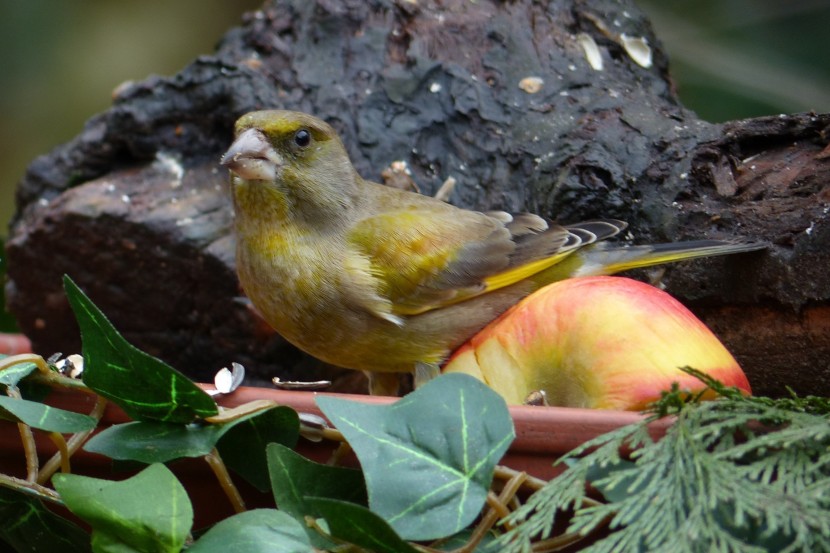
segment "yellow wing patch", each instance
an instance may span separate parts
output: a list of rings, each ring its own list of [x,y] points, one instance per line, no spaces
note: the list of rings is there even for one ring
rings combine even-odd
[[[626,227],[623,222],[612,220],[590,221],[565,227],[548,223],[540,218],[526,214],[498,216],[426,205],[407,205],[395,211],[388,211],[358,222],[348,236],[348,244],[368,261],[369,267],[365,272],[375,278],[378,297],[389,301],[388,313],[394,316],[415,315],[461,302],[515,284],[551,269],[585,246],[614,235]]]
[[[481,293],[499,289],[516,283],[553,266],[557,264],[573,253],[576,249],[571,249],[550,256],[527,263],[484,279],[484,288]]]

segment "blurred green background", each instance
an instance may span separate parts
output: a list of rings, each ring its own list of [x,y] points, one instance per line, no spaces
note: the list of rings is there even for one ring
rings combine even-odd
[[[89,117],[110,107],[112,90],[126,80],[144,80],[149,74],[173,75],[200,54],[210,54],[226,30],[239,24],[241,13],[261,6],[260,0],[0,0],[0,126],[0,237],[8,235],[8,223],[14,210],[14,188],[33,158],[74,137]]]
[[[3,80],[0,95],[0,237],[4,236],[13,210],[14,188],[31,159],[72,138],[90,116],[109,107],[112,90],[125,80],[140,80],[151,74],[173,75],[197,55],[210,53],[225,30],[238,24],[242,12],[257,8],[261,0],[70,0],[0,0],[0,74]],[[641,0],[640,5],[649,13],[672,60],[673,72],[682,100],[707,120],[720,121],[762,115],[812,110],[830,112],[830,56],[826,53],[830,26],[830,0]]]

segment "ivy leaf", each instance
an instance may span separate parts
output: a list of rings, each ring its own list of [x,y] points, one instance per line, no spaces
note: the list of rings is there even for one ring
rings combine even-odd
[[[276,411],[293,410],[283,406],[255,412],[223,424],[177,424],[155,421],[138,421],[115,425],[105,429],[89,440],[84,447],[86,451],[98,453],[117,460],[137,461],[143,463],[163,463],[183,457],[201,457],[211,452],[225,433],[236,427],[265,416],[265,424],[275,421],[266,414]],[[245,454],[250,455],[251,460],[258,454],[262,454],[264,465],[264,448],[257,451],[254,447],[242,445]]]
[[[176,424],[154,421],[137,421],[112,426],[103,430],[88,441],[84,446],[84,450],[104,455],[115,460],[134,461],[148,464],[155,463],[163,463],[183,457],[199,457],[209,454],[221,436],[223,429],[221,425]]]
[[[68,299],[79,325],[82,337],[84,364],[83,380],[86,385],[100,395],[114,402],[135,420],[158,420],[168,422],[187,423],[197,418],[215,415],[218,411],[214,400],[185,376],[162,361],[134,347],[125,340],[104,315],[68,276],[64,276],[64,285]]]
[[[37,369],[37,366],[31,362],[24,362],[22,363],[18,363],[1,371],[0,372],[0,385],[5,386],[16,386],[19,382]],[[0,355],[0,360],[8,356],[6,355]]]
[[[10,489],[0,487],[0,518],[3,522],[0,526],[0,540],[4,541],[16,551],[38,553],[90,553],[89,535],[76,525],[46,508],[41,501]]]
[[[0,395],[0,418],[14,422],[21,422],[31,427],[50,432],[67,433],[83,432],[94,428],[97,423],[95,419],[85,415],[48,406],[37,402]]]
[[[474,533],[474,528],[470,527],[442,541],[438,544],[431,546],[438,551],[444,551],[451,552],[467,546]],[[496,544],[496,536],[492,530],[484,536],[474,549],[472,553],[499,553],[500,549]]]
[[[180,553],[193,522],[193,510],[185,490],[176,478],[164,465],[154,464],[127,480],[116,482],[70,474],[57,474],[53,476],[53,483],[69,509],[75,514],[90,524],[93,530],[92,545],[94,551],[139,551],[149,553]]]
[[[33,373],[37,372],[37,366],[31,362],[21,362],[0,371],[0,390],[4,390],[9,387],[18,387],[20,393],[23,398],[33,401],[39,401],[48,396],[52,389],[46,384],[38,383],[26,378]],[[0,355],[0,360],[8,356],[4,355]]]
[[[260,491],[270,490],[270,483],[266,448],[270,443],[281,444],[292,449],[299,439],[299,416],[295,410],[286,406],[280,406],[263,412],[255,417],[249,418],[234,426],[222,436],[217,445],[218,450],[226,466],[241,476]]]
[[[418,553],[418,550],[403,540],[387,522],[365,507],[347,502],[324,498],[305,497],[305,501],[325,518],[332,536],[377,553]]]
[[[218,523],[209,530],[195,543],[187,549],[187,553],[226,553],[230,551],[238,551],[248,553],[308,553],[312,548],[304,529],[300,524],[288,515],[274,509],[256,509],[237,514]]]
[[[367,501],[365,485],[362,473],[358,470],[316,463],[280,444],[274,443],[267,446],[267,460],[272,492],[277,506],[300,522],[304,522],[304,517],[308,515],[318,518],[322,515],[304,500],[306,496],[314,496],[345,501],[365,505]],[[327,548],[332,544],[313,529],[308,529],[309,536],[318,548]]]
[[[267,455],[272,491],[279,508],[301,520],[306,515],[317,515],[304,502],[305,495],[345,501],[360,504],[365,506],[367,502],[365,484],[361,471],[354,469],[317,463],[306,458],[285,446],[274,443],[267,446]]]
[[[326,396],[317,397],[317,402],[324,413],[346,437],[359,459],[365,475],[371,510],[380,515],[405,539],[420,540],[442,538],[453,534],[470,524],[479,513],[486,499],[495,466],[504,454],[515,436],[507,406],[501,397],[475,378],[460,373],[439,376],[409,395],[389,406],[368,405]]]

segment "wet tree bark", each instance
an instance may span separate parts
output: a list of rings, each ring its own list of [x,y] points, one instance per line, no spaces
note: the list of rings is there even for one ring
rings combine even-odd
[[[18,208],[7,246],[9,307],[39,353],[78,351],[78,331],[61,290],[61,274],[70,274],[133,343],[198,378],[210,378],[217,368],[238,360],[258,377],[315,378],[329,370],[285,345],[242,301],[234,271],[232,219],[226,176],[216,161],[230,142],[233,120],[249,110],[274,107],[312,112],[333,124],[340,132],[361,175],[376,180],[392,161],[405,160],[422,192],[431,193],[449,176],[458,180],[451,202],[476,209],[530,210],[566,222],[598,217],[627,219],[635,243],[740,236],[769,242],[767,252],[688,263],[665,269],[661,282],[708,323],[740,360],[758,393],[782,394],[786,384],[804,393],[830,393],[830,159],[828,114],[783,115],[716,125],[701,120],[681,105],[672,89],[667,59],[645,16],[632,2],[614,0],[490,1],[272,0],[225,36],[214,55],[199,58],[172,78],[154,77],[118,88],[111,109],[91,119],[76,139],[33,161],[18,188]],[[647,64],[641,38],[651,47],[651,64]]]

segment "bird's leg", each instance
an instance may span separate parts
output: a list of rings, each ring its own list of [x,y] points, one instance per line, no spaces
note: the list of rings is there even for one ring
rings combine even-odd
[[[369,391],[370,395],[381,396],[390,396],[397,397],[400,392],[400,377],[401,373],[389,373],[368,371],[364,371],[368,378],[369,382]]]
[[[415,364],[414,381],[414,388],[417,389],[441,374],[440,367],[439,365],[430,363],[419,362]]]

